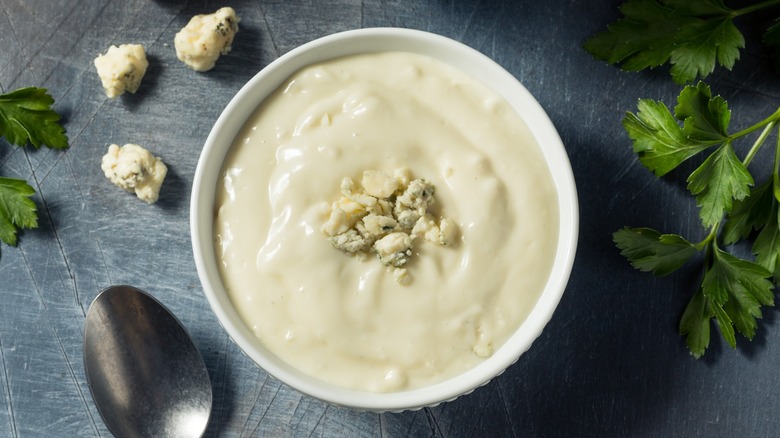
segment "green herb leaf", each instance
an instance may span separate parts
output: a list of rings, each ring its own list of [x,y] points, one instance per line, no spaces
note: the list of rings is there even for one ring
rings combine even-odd
[[[12,145],[25,146],[28,142],[38,149],[43,144],[50,148],[63,149],[68,147],[68,139],[63,128],[59,123],[60,115],[50,108],[54,101],[44,88],[29,87],[16,90],[10,93],[0,95],[0,136],[4,136]]]
[[[613,64],[622,63],[621,69],[628,71],[637,71],[659,66],[668,61],[675,44],[675,35],[681,24],[680,19],[673,14],[671,10],[655,0],[630,0],[620,5],[620,11],[624,14],[623,18],[608,26],[607,31],[599,33],[587,40],[584,46],[585,50],[597,59]]]
[[[686,137],[702,141],[725,142],[728,137],[727,131],[730,120],[731,113],[726,102],[719,95],[712,99],[710,87],[705,82],[700,82],[695,86],[686,86],[678,97],[678,104],[674,109],[676,118],[684,121],[683,132]]]
[[[753,243],[752,250],[756,257],[756,263],[763,267],[773,274],[775,279],[780,278],[780,217],[778,217],[778,204],[773,202],[770,211],[770,220],[767,221]]]
[[[29,198],[35,193],[34,189],[23,180],[17,179],[0,177],[0,240],[11,246],[16,245],[17,239],[17,230],[23,228],[37,228],[37,213],[36,204]]]
[[[773,206],[775,202],[772,189],[773,184],[771,179],[752,189],[749,195],[741,200],[735,201],[724,225],[721,236],[724,243],[728,245],[733,244],[740,240],[748,237],[753,230],[758,230],[765,226],[773,214]]]
[[[726,341],[732,348],[736,348],[736,339],[734,327],[731,320],[723,307],[719,306],[712,306],[714,311],[716,320],[722,336]]]
[[[780,127],[780,109],[761,121],[734,134],[727,133],[731,116],[727,103],[720,97],[713,97],[709,86],[701,82],[694,86],[685,87],[678,97],[674,117],[663,103],[640,99],[637,114],[626,114],[623,124],[642,163],[660,177],[692,156],[714,145],[719,145],[688,178],[688,189],[695,196],[703,225],[710,231],[701,242],[692,243],[677,234],[664,234],[645,228],[624,228],[612,234],[616,245],[635,268],[661,275],[673,272],[699,252],[704,251],[704,274],[700,286],[687,305],[680,321],[679,330],[693,356],[700,357],[709,346],[712,318],[717,323],[723,339],[732,347],[736,347],[736,332],[750,339],[754,338],[762,306],[774,306],[773,275],[775,280],[780,279]],[[772,177],[752,190],[754,179],[746,167],[754,158],[774,129],[777,133]],[[718,245],[719,237],[727,246],[755,233],[756,237],[752,249],[757,258],[755,262],[740,259],[720,249]],[[760,134],[742,162],[736,155],[732,144],[760,129]],[[711,7],[718,11],[723,2],[713,0],[678,4],[680,8],[702,12]],[[667,0],[666,5],[677,4],[684,0]],[[744,8],[739,14],[756,8]]]
[[[712,98],[710,87],[703,82],[694,86],[686,86],[678,97],[674,117],[663,102],[646,99],[639,99],[637,114],[627,113],[623,120],[623,125],[633,142],[633,147],[643,165],[654,172],[658,176],[662,176],[675,168],[692,156],[710,147],[728,141],[727,131],[731,115],[726,102],[719,96]],[[682,128],[678,123],[678,119],[683,121]]]
[[[757,324],[755,319],[761,317],[761,305],[770,306],[774,304],[773,290],[773,284],[768,278],[772,275],[769,271],[757,264],[740,259],[715,247],[712,266],[705,274],[702,284],[704,294],[710,301],[723,336],[732,347],[736,347],[736,340],[734,336],[734,328],[750,340],[754,337]]]
[[[675,9],[680,15],[709,16],[714,16],[730,14],[734,11],[726,6],[722,0],[663,0],[663,3],[670,7]]]
[[[701,208],[700,217],[705,227],[710,227],[721,221],[724,214],[730,211],[734,200],[741,200],[749,194],[749,188],[754,182],[751,175],[735,154],[729,141],[720,147],[705,160],[688,178],[688,190],[696,196],[697,204]]]
[[[670,72],[674,81],[679,84],[689,83],[699,77],[704,78],[713,72],[716,62],[730,71],[740,55],[739,49],[746,47],[743,35],[734,25],[730,15],[723,16],[690,21],[680,28],[676,36],[679,46],[672,51],[670,62],[672,66]]]
[[[649,271],[658,276],[666,275],[678,269],[698,252],[695,246],[680,236],[671,234],[662,234],[654,230],[646,228],[631,228],[627,227],[617,231],[613,235],[613,239],[623,256],[627,258],[635,268],[645,272]]]
[[[597,34],[585,42],[584,47],[593,57],[611,64],[620,64],[621,69],[628,71],[638,71],[670,63],[673,80],[681,84],[693,81],[698,77],[705,77],[713,71],[716,63],[730,70],[739,58],[739,50],[745,47],[744,37],[733,23],[734,11],[726,6],[721,0],[700,0],[695,2],[687,0],[628,0],[619,7],[624,17],[608,26],[606,31]]]
[[[684,161],[709,147],[721,142],[718,141],[703,141],[687,137],[675,118],[665,104],[648,99],[639,99],[637,114],[627,113],[623,120],[623,125],[629,136],[633,141],[633,149],[637,154],[642,164],[658,176],[664,175],[678,166]]]
[[[780,70],[780,19],[777,19],[773,25],[767,30],[763,37],[763,42],[767,45],[774,50],[774,61],[776,69]]]
[[[702,356],[709,345],[710,339],[710,321],[714,314],[710,306],[709,300],[705,297],[701,288],[699,288],[690,301],[685,310],[681,318],[679,329],[679,333],[686,337],[686,344],[689,350],[694,357],[698,358]]]

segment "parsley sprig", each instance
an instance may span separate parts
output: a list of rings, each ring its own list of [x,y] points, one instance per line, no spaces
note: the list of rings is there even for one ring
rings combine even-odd
[[[767,0],[741,9],[733,9],[725,5],[723,0],[628,0],[619,7],[623,17],[586,41],[584,48],[595,58],[611,64],[619,64],[624,71],[639,71],[660,66],[667,63],[671,64],[670,72],[674,81],[680,84],[690,83],[699,78],[704,78],[714,71],[716,63],[730,70],[740,56],[740,49],[745,48],[745,39],[734,23],[735,18],[780,4],[780,0]],[[764,42],[774,50],[777,65],[780,69],[780,19],[764,33]]]
[[[7,244],[14,246],[17,242],[17,228],[36,228],[38,219],[36,205],[30,198],[35,192],[33,188],[24,180],[12,178],[0,177],[0,239]]]
[[[50,107],[55,101],[48,93],[46,89],[33,87],[19,89],[9,93],[0,95],[0,137],[5,137],[9,143],[19,146],[33,145],[36,149],[43,145],[55,149],[63,149],[68,147],[68,139],[64,129],[59,122],[61,116]],[[0,176],[0,241],[12,246],[16,245],[18,230],[25,228],[36,228],[38,224],[37,208],[31,198],[36,191],[24,180]]]
[[[661,276],[672,273],[699,254],[703,253],[703,274],[701,284],[684,311],[678,328],[690,351],[697,358],[703,355],[710,342],[710,320],[714,319],[723,337],[732,348],[736,348],[736,331],[749,339],[754,338],[762,306],[774,306],[774,284],[780,277],[780,131],[777,136],[772,176],[756,186],[748,166],[780,122],[780,108],[767,118],[745,129],[732,134],[728,132],[731,114],[726,101],[719,96],[712,97],[709,85],[701,82],[684,88],[678,97],[673,114],[664,103],[640,98],[637,113],[627,113],[622,123],[633,142],[633,148],[641,163],[659,177],[671,171],[693,156],[709,151],[709,155],[687,178],[687,188],[696,198],[701,224],[710,231],[702,241],[694,243],[677,234],[664,234],[648,228],[624,228],[612,234],[616,245],[635,268]],[[743,260],[722,248],[755,235],[752,248],[756,260]],[[733,146],[735,142],[757,131],[762,131],[743,158],[739,159]]]

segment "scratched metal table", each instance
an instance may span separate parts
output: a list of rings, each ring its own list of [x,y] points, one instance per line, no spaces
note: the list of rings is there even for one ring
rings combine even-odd
[[[82,337],[85,312],[94,296],[108,285],[126,283],[147,290],[170,307],[189,329],[207,364],[214,390],[214,407],[207,436],[777,436],[780,393],[780,333],[776,310],[766,310],[756,338],[732,350],[717,337],[703,360],[691,359],[676,329],[681,312],[697,282],[698,271],[691,268],[659,280],[632,270],[613,246],[610,233],[624,225],[649,226],[700,238],[696,207],[685,189],[685,171],[657,181],[636,161],[619,121],[640,97],[661,99],[671,106],[679,90],[663,69],[631,75],[591,59],[580,47],[585,39],[618,17],[618,0],[477,1],[437,0],[232,1],[242,20],[233,51],[208,73],[194,73],[176,59],[172,37],[194,14],[215,11],[223,2],[177,0],[0,0],[0,93],[28,85],[49,88],[71,139],[67,152],[15,148],[0,139],[0,174],[25,178],[36,188],[40,228],[22,233],[18,247],[0,247],[0,436],[109,436],[88,392],[82,362]],[[559,130],[573,164],[581,201],[581,238],[570,285],[551,323],[528,353],[503,375],[468,396],[433,408],[398,414],[374,414],[330,406],[289,389],[254,365],[228,338],[210,310],[196,275],[189,238],[189,194],[196,162],[209,129],[233,94],[262,67],[299,44],[336,31],[373,26],[410,27],[434,32],[457,39],[489,55],[516,76],[541,101]],[[759,37],[772,18],[761,15],[741,22],[748,44],[733,72],[718,69],[707,81],[734,109],[733,126],[744,127],[774,112],[780,101],[780,80]],[[158,203],[150,206],[110,184],[100,171],[100,160],[109,143],[142,143],[161,156],[170,168]],[[139,93],[107,101],[91,61],[110,45],[131,42],[145,45],[151,63]]]

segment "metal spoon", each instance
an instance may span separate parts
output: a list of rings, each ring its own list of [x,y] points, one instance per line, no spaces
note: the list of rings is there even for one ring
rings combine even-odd
[[[141,290],[128,286],[112,286],[101,292],[92,303],[87,314],[84,335],[84,364],[89,388],[99,412],[110,431],[117,437],[200,437],[204,432],[210,416],[212,402],[212,388],[203,359],[180,322],[159,302]]]

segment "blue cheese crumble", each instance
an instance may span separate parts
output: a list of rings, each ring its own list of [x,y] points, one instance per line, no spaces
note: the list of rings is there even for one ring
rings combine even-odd
[[[203,14],[192,17],[188,24],[175,35],[174,41],[177,57],[186,65],[196,71],[202,72],[210,70],[214,67],[219,57],[230,52],[235,35],[238,31],[239,20],[234,9],[230,7],[224,7],[211,14]]]
[[[405,266],[414,253],[413,248],[417,239],[444,246],[456,245],[458,235],[457,226],[450,218],[442,218],[438,221],[427,211],[435,202],[435,186],[425,179],[413,179],[408,168],[395,169],[392,175],[378,170],[364,170],[360,184],[348,177],[343,178],[340,185],[341,198],[332,203],[328,217],[321,227],[321,231],[328,239],[333,247],[361,259],[372,253],[384,265],[393,269],[394,278],[401,284],[408,285],[412,278]]]
[[[167,173],[167,167],[159,157],[155,157],[151,152],[136,144],[127,144],[123,146],[112,144],[102,159],[101,167],[106,177],[117,186],[129,192],[136,194],[138,198],[149,204],[153,203],[158,200],[160,188]]]
[[[135,93],[139,87],[148,67],[148,63],[143,45],[137,44],[123,44],[119,46],[112,45],[105,54],[100,55],[93,61],[107,96],[112,99],[124,94],[124,92]]]

